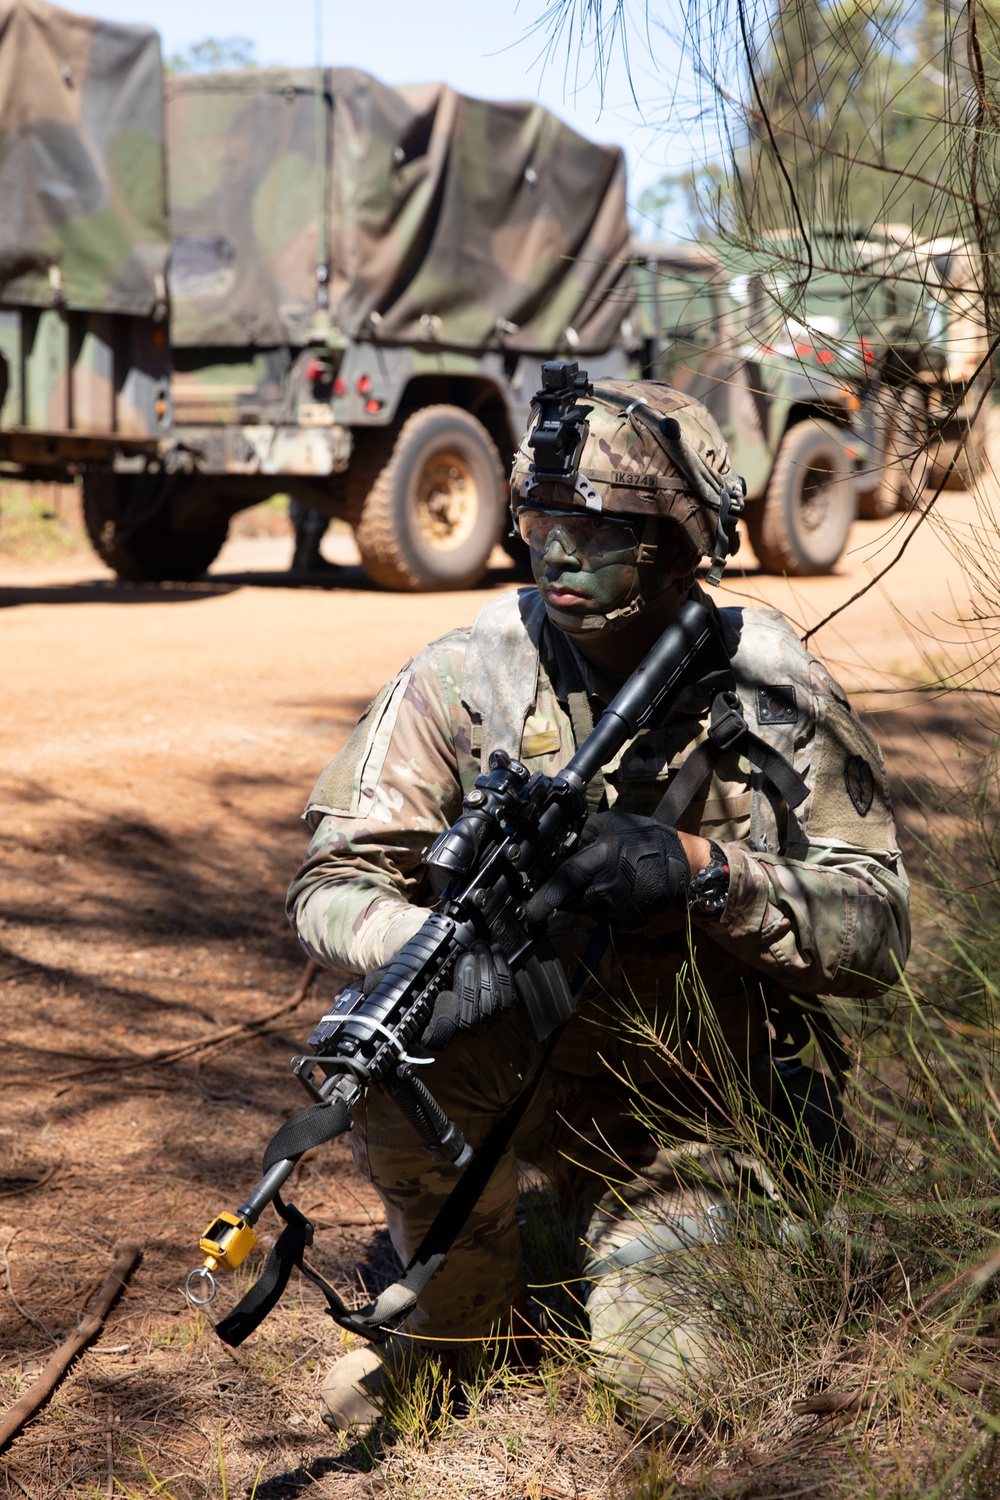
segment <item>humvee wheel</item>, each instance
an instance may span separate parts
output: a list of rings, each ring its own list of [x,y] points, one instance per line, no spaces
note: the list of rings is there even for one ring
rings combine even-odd
[[[886,390],[876,426],[876,444],[880,451],[874,469],[859,482],[859,514],[866,519],[884,519],[898,510],[906,511],[917,504],[924,490],[931,468],[929,452],[929,425],[925,395],[918,387],[908,386],[901,390]]]
[[[471,588],[485,573],[489,556],[501,533],[506,503],[506,486],[497,449],[482,424],[460,408],[444,405],[427,407],[413,414],[403,425],[362,506],[355,533],[364,569],[374,582],[388,588],[415,592]]]
[[[810,419],[792,426],[781,441],[764,501],[747,507],[747,523],[751,542],[763,571],[794,576],[806,576],[830,572],[840,558],[857,512],[857,492],[852,460],[848,457],[844,435],[832,422]]]
[[[84,523],[89,537],[99,556],[123,581],[136,583],[195,580],[201,576],[220,552],[228,531],[228,520],[215,521],[198,529],[180,531],[171,527],[165,510],[169,486],[197,482],[166,475],[126,475],[110,473],[85,473],[82,479]],[[136,524],[133,519],[137,512],[146,514],[147,518]]]

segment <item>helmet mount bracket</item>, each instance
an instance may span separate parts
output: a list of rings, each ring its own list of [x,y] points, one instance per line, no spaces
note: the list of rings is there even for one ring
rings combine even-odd
[[[578,405],[579,400],[592,394],[593,388],[586,371],[581,371],[576,362],[556,361],[541,364],[542,385],[532,400],[538,411],[538,418],[526,441],[534,456],[532,477],[535,481],[554,480],[571,484],[580,490],[588,509],[601,509],[599,493],[588,483],[585,490],[580,486],[579,463],[589,431],[587,417],[594,408]]]

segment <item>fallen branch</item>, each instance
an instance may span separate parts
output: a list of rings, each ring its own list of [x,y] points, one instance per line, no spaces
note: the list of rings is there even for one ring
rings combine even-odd
[[[880,1393],[888,1394],[888,1386],[880,1387],[876,1385],[845,1391],[825,1391],[806,1399],[792,1403],[792,1411],[797,1415],[816,1415],[853,1414],[868,1410],[874,1405]],[[951,1387],[963,1394],[977,1395],[989,1378],[990,1372],[984,1368],[971,1368],[960,1371],[955,1371],[941,1377],[941,1383]]]
[[[853,1413],[868,1409],[873,1404],[875,1397],[875,1390],[870,1387],[845,1391],[826,1391],[804,1400],[792,1402],[792,1411],[797,1415],[815,1414],[820,1415]]]
[[[172,1047],[119,1059],[112,1059],[56,1075],[35,1074],[0,1076],[0,1084],[7,1086],[36,1086],[42,1083],[61,1083],[110,1072],[117,1073],[179,1061],[218,1046],[243,1034],[255,1034],[296,1008],[305,998],[318,970],[318,965],[310,959],[305,966],[299,985],[292,997],[274,1010],[256,1018],[243,1021],[222,1029],[205,1038]]]
[[[379,1228],[383,1221],[375,1210],[360,1214],[344,1215],[333,1218],[307,1216],[314,1227],[333,1229],[348,1227],[356,1227]]]
[[[141,1246],[127,1243],[118,1248],[111,1270],[96,1294],[88,1302],[75,1332],[56,1349],[26,1393],[0,1419],[0,1452],[4,1449],[55,1389],[72,1362],[101,1328],[110,1309],[141,1256]]]
[[[43,1173],[36,1178],[29,1178],[19,1179],[19,1186],[0,1188],[0,1198],[22,1195],[36,1190],[46,1185],[53,1177],[61,1164],[57,1163],[48,1167]],[[0,1182],[11,1179],[0,1178]]]

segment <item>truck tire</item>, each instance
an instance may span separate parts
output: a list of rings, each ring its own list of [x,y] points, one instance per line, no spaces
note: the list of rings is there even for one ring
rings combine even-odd
[[[924,490],[931,468],[929,449],[929,425],[926,400],[921,389],[911,385],[899,390],[886,391],[876,431],[876,441],[880,456],[873,472],[859,483],[859,514],[866,519],[884,519],[898,510],[905,511],[917,504]]]
[[[97,553],[122,581],[134,583],[192,581],[203,575],[221,549],[228,531],[228,520],[217,520],[198,529],[179,531],[170,526],[164,507],[170,485],[193,482],[172,476],[87,473],[82,478],[84,525]],[[148,518],[134,525],[130,518],[141,506]]]
[[[807,576],[831,572],[841,555],[857,512],[857,493],[852,461],[848,458],[843,433],[830,421],[810,419],[790,427],[782,440],[763,502],[748,506],[747,521],[750,540],[762,569],[768,573]]]
[[[461,589],[473,587],[484,575],[489,557],[501,534],[507,489],[498,453],[486,429],[469,412],[447,405],[433,405],[417,411],[405,421],[362,506],[355,534],[365,572],[376,583],[386,588],[414,592]]]

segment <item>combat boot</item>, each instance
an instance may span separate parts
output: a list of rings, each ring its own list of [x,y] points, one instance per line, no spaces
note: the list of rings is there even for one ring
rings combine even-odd
[[[321,1419],[332,1431],[360,1433],[378,1421],[386,1397],[404,1381],[412,1364],[412,1354],[397,1340],[391,1340],[382,1346],[366,1345],[341,1356],[327,1371],[320,1389]]]

